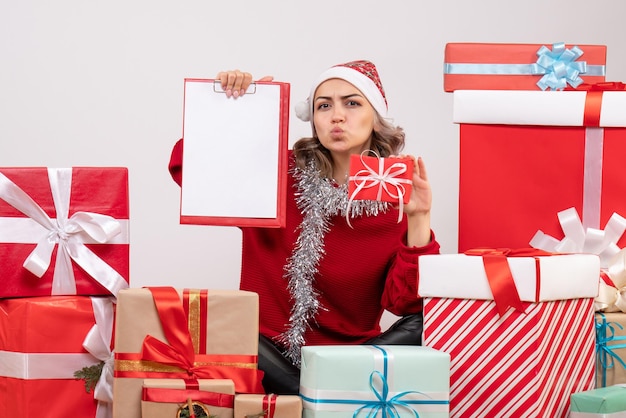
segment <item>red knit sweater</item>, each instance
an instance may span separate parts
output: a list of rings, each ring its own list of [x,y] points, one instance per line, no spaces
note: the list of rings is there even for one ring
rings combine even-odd
[[[392,210],[377,216],[365,216],[350,220],[353,228],[349,227],[342,216],[332,217],[330,229],[324,237],[325,253],[319,264],[315,282],[321,308],[305,337],[306,345],[342,344],[360,344],[380,334],[379,322],[384,309],[401,316],[421,311],[422,305],[417,295],[417,266],[419,254],[438,254],[439,246],[434,237],[427,246],[419,248],[405,246],[407,225],[405,216],[402,222],[397,223],[398,211]],[[284,267],[291,254],[298,235],[298,228],[303,218],[294,198],[294,178],[289,174],[285,228],[242,228],[242,261],[240,289],[258,293],[260,302],[260,332],[270,338],[276,337],[288,328],[291,304]],[[182,140],[177,143],[172,152],[169,169],[175,181],[181,185]]]

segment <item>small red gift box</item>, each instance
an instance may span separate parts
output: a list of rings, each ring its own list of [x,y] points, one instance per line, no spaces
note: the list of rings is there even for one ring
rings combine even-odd
[[[350,161],[348,192],[351,200],[374,200],[395,203],[402,202],[406,204],[410,198],[414,161],[410,158],[381,158],[356,154],[352,154]]]
[[[561,89],[574,84],[603,82],[605,78],[606,46],[600,45],[567,45],[560,43],[551,45],[531,44],[477,43],[448,43],[445,48],[444,67],[444,91],[449,92],[457,90],[518,90]]]
[[[237,394],[235,398],[234,418],[301,418],[303,411],[302,397],[295,395],[257,394]]]
[[[0,297],[13,297],[75,294],[82,295],[116,295],[119,290],[128,286],[129,274],[129,235],[128,172],[126,168],[52,168],[38,167],[34,168],[0,168],[0,282]]]
[[[198,411],[195,416],[203,416],[198,413],[205,414],[209,417],[220,418],[233,418],[233,413],[235,394],[235,388],[232,380],[224,379],[203,379],[197,380],[167,379],[145,379],[143,385],[141,406],[142,418],[173,418],[179,416],[186,416],[182,413],[189,411],[190,407],[194,412]]]
[[[64,296],[0,299],[0,417],[46,416],[55,417],[95,417],[98,408],[108,409],[112,400],[106,396],[112,389],[106,386],[106,379],[101,379],[96,388],[87,393],[84,381],[76,378],[75,373],[83,368],[93,366],[108,360],[111,355],[111,342],[114,310],[111,297]],[[104,366],[104,373],[113,371]]]
[[[610,252],[604,255],[615,254],[626,242],[626,236],[621,238],[626,212],[626,184],[623,180],[623,157],[626,153],[626,91],[620,90],[622,83],[611,83],[596,88],[615,88],[616,92],[596,90],[551,92],[533,91],[454,91],[454,121],[460,124],[459,225],[459,251],[482,247],[527,247],[538,231],[555,239],[568,238],[569,245],[555,250],[562,252],[590,252],[589,244],[606,228],[605,234],[598,240],[602,246],[593,249],[593,253]],[[583,222],[572,222],[571,213],[578,213]]]

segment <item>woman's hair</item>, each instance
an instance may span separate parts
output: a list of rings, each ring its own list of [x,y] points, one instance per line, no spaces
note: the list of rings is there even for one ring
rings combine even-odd
[[[301,169],[306,168],[310,161],[314,161],[316,166],[323,177],[332,178],[333,171],[331,154],[320,142],[318,138],[314,137],[306,137],[300,139],[294,144],[293,149],[297,167]],[[405,141],[405,133],[402,127],[396,126],[384,119],[375,111],[375,125],[379,128],[372,133],[370,150],[375,152],[382,158],[397,154],[403,149]]]

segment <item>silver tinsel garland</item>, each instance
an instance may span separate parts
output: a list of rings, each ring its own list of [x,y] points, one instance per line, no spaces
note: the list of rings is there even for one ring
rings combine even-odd
[[[305,343],[304,334],[319,310],[324,308],[318,301],[319,294],[314,286],[315,277],[318,265],[325,253],[324,246],[324,237],[331,225],[331,217],[339,215],[345,218],[349,200],[346,184],[338,186],[322,176],[312,162],[306,169],[295,169],[294,174],[297,183],[296,202],[303,214],[303,220],[299,227],[300,232],[291,256],[285,267],[285,276],[288,280],[288,287],[293,303],[288,330],[279,339],[286,348],[285,354],[295,365],[300,366],[300,349]],[[364,215],[374,216],[389,209],[389,203],[373,201],[353,201],[350,206],[350,218]]]

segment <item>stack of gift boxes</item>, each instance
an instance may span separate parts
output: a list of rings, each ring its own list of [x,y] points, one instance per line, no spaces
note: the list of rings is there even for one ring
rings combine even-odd
[[[114,167],[44,168],[0,168],[0,406],[0,416],[94,417],[103,418],[211,416],[221,418],[237,416],[299,417],[303,404],[298,396],[265,396],[260,383],[262,376],[257,367],[258,343],[258,296],[253,293],[240,291],[176,289],[170,287],[138,289],[129,288],[129,209],[127,169]]]
[[[0,416],[46,416],[55,417],[86,416],[104,416],[111,406],[112,352],[115,295],[128,286],[129,268],[129,233],[128,174],[125,168],[0,168]]]
[[[445,46],[444,89],[454,95],[453,122],[460,124],[459,229],[459,254],[420,257],[419,295],[424,297],[424,325],[423,344],[451,354],[450,387],[450,416],[547,417],[590,416],[611,411],[595,409],[587,399],[603,399],[608,392],[613,398],[626,397],[626,389],[616,384],[626,383],[624,327],[626,320],[623,301],[625,267],[622,249],[626,243],[626,184],[621,180],[621,158],[626,150],[626,85],[605,82],[606,47],[597,45],[554,45],[453,43]]]

